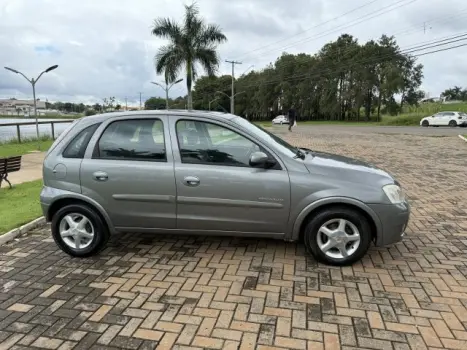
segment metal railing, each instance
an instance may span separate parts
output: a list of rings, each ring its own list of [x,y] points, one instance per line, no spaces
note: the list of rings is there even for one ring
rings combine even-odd
[[[0,143],[10,141],[16,140],[20,143],[26,138],[37,138],[36,135],[35,128],[36,122],[12,122],[2,123],[0,118]],[[65,124],[74,122],[74,118],[69,120],[58,120],[40,121],[38,122],[39,126],[43,125],[50,126],[45,128],[40,128],[40,136],[50,137],[54,139],[66,128],[64,127],[59,127]],[[31,126],[35,126],[32,129]]]

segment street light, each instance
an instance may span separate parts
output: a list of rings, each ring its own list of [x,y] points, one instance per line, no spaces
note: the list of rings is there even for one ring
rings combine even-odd
[[[233,111],[232,107],[233,107],[232,103],[232,99],[236,97],[235,96],[242,94],[246,93],[244,92],[246,91],[241,91],[236,93],[235,95],[231,96],[227,95],[225,92],[219,91],[217,91],[215,92],[226,96],[230,99],[230,113],[234,114],[233,113]]]
[[[157,85],[163,89],[166,93],[166,108],[168,111],[169,107],[169,96],[168,94],[170,89],[175,85],[183,81],[183,79],[179,79],[174,82],[170,84],[168,84],[166,83],[164,87],[162,84],[155,82],[150,82],[153,84]]]
[[[211,109],[211,103],[214,102],[220,98],[218,97],[216,97],[216,98],[210,101],[209,104],[209,112]]]
[[[32,86],[33,91],[34,107],[34,111],[36,123],[36,133],[39,144],[38,145],[39,151],[40,149],[40,141],[38,121],[37,111],[37,107],[35,90],[35,86],[37,82],[44,73],[47,73],[57,68],[59,66],[57,65],[53,65],[48,68],[40,73],[38,77],[36,79],[32,78],[30,79],[26,77],[23,73],[17,70],[8,67],[4,67],[5,69],[10,71],[14,73],[22,75]]]

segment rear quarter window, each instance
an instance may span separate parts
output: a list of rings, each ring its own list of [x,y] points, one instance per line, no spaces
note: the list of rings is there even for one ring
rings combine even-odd
[[[64,138],[80,121],[80,119],[78,119],[74,121],[70,123],[70,124],[58,137],[53,143],[49,149],[47,153],[47,155],[61,142]]]
[[[71,141],[67,146],[63,152],[62,156],[65,158],[83,158],[88,144],[91,138],[101,123],[96,123],[85,128],[78,133]]]

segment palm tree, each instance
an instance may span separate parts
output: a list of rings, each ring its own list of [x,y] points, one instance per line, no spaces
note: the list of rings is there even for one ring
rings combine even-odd
[[[183,23],[179,24],[168,18],[159,18],[154,21],[154,25],[152,29],[152,34],[161,38],[168,39],[170,43],[161,47],[155,57],[156,72],[159,74],[164,73],[165,77],[167,81],[175,81],[181,69],[185,67],[186,73],[186,80],[188,96],[188,108],[192,110],[192,84],[193,80],[196,75],[195,64],[199,63],[209,76],[215,75],[219,65],[220,60],[216,50],[218,45],[228,40],[217,25],[207,24],[204,21],[199,15],[199,11],[195,2],[190,5],[185,5],[185,14]]]

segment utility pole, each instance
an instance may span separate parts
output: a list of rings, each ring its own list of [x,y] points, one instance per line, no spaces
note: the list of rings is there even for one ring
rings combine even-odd
[[[234,114],[234,108],[235,104],[234,99],[235,94],[234,89],[235,78],[234,76],[235,70],[234,68],[236,64],[242,64],[242,62],[236,61],[226,60],[226,62],[231,64],[232,66],[232,78],[231,97],[231,114]]]
[[[140,109],[139,107],[140,111],[142,108],[142,94],[143,93],[139,92],[140,98]]]
[[[126,96],[125,99],[125,110],[128,111],[127,98]]]

